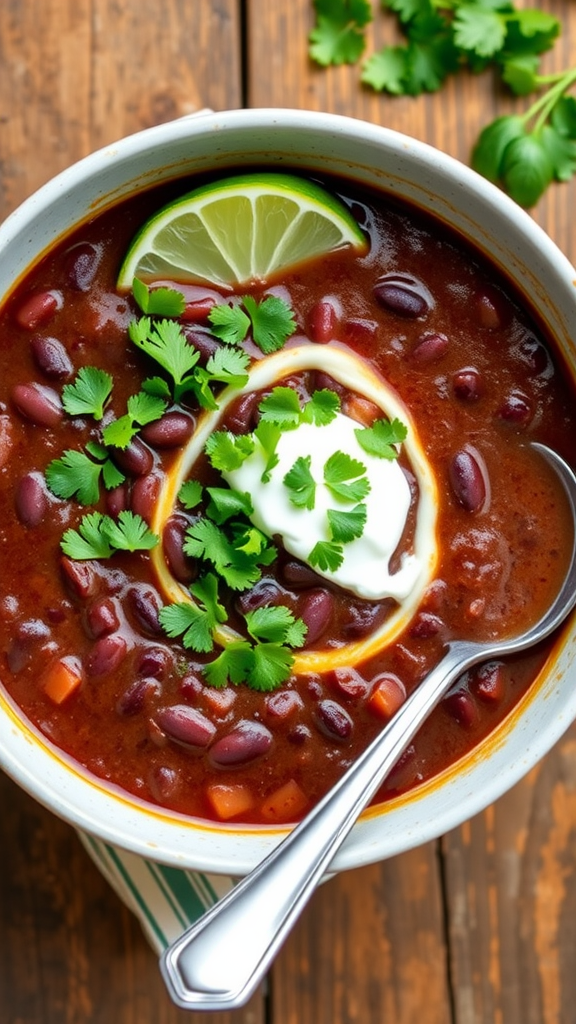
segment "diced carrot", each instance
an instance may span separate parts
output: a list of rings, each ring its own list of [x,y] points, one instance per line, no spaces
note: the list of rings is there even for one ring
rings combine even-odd
[[[368,706],[373,713],[385,719],[390,719],[405,701],[406,697],[406,691],[404,685],[398,677],[390,673],[384,673],[376,677],[368,702]]]
[[[82,681],[82,674],[79,666],[74,659],[63,658],[52,663],[48,668],[44,676],[43,687],[45,693],[56,704],[61,704],[79,687]]]
[[[243,814],[254,806],[255,798],[250,788],[243,784],[233,784],[215,783],[207,786],[206,795],[213,811],[219,819],[225,821]]]
[[[262,817],[268,822],[283,822],[295,820],[306,807],[308,803],[308,799],[294,778],[290,780],[278,789],[263,802],[261,809]]]

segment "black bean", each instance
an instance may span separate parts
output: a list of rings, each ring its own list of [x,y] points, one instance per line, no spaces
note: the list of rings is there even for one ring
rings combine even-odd
[[[253,721],[243,720],[230,732],[216,741],[210,751],[210,758],[213,763],[221,766],[241,764],[246,763],[267,752],[272,743],[272,734],[263,724]]]
[[[17,516],[22,524],[28,527],[37,527],[46,515],[49,505],[49,499],[47,494],[43,474],[33,471],[23,476],[17,484],[15,494],[15,504]]]
[[[208,746],[214,737],[216,730],[214,724],[198,710],[187,705],[174,705],[159,710],[155,717],[158,724],[163,731],[174,740],[189,746],[204,748]]]
[[[326,699],[319,702],[316,709],[315,716],[316,723],[322,733],[332,739],[341,740],[346,740],[351,736],[353,729],[353,724],[352,720],[348,714],[340,704],[330,699]]]
[[[402,317],[412,319],[421,317],[430,311],[434,304],[431,294],[424,284],[417,278],[409,274],[391,272],[382,276],[376,283],[373,289],[375,298],[385,309]]]
[[[72,375],[74,368],[67,351],[63,344],[57,338],[41,335],[35,335],[31,340],[31,350],[34,361],[45,377],[55,380],[65,380]]]

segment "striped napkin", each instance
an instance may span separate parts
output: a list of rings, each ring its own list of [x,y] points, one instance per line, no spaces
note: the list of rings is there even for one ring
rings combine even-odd
[[[232,888],[237,880],[231,877],[166,866],[116,847],[83,832],[77,833],[89,855],[112,888],[139,920],[149,942],[158,955]]]

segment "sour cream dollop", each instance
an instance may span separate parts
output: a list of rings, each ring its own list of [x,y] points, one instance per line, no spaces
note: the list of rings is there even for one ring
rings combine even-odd
[[[267,458],[259,444],[239,468],[222,474],[232,488],[250,495],[253,508],[252,523],[269,536],[280,535],[287,551],[307,564],[316,542],[331,540],[328,510],[350,511],[355,505],[335,496],[324,483],[324,466],[335,452],[343,452],[363,464],[370,489],[362,502],[366,507],[366,523],[361,536],[343,545],[343,561],[335,571],[315,569],[319,574],[364,599],[379,600],[389,597],[401,602],[409,595],[419,579],[423,566],[414,553],[403,553],[397,571],[390,572],[390,561],[402,538],[411,504],[410,485],[397,459],[388,460],[368,453],[359,444],[356,434],[361,425],[340,412],[330,423],[321,426],[304,422],[294,429],[283,432],[276,449],[278,463],[270,472],[267,482],[262,481]],[[290,499],[291,492],[283,481],[299,456],[310,456],[310,472],[316,484],[314,507],[310,509],[296,507]]]

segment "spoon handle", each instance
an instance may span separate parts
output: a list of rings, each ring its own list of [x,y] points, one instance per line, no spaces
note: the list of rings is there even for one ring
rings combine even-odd
[[[161,961],[161,968],[170,994],[176,1004],[186,1009],[207,1010],[233,1009],[243,1005],[254,991],[358,816],[401,755],[421,724],[458,675],[483,656],[482,645],[455,641],[448,646],[446,654],[362,755],[308,816],[247,876],[226,896],[166,950]]]

